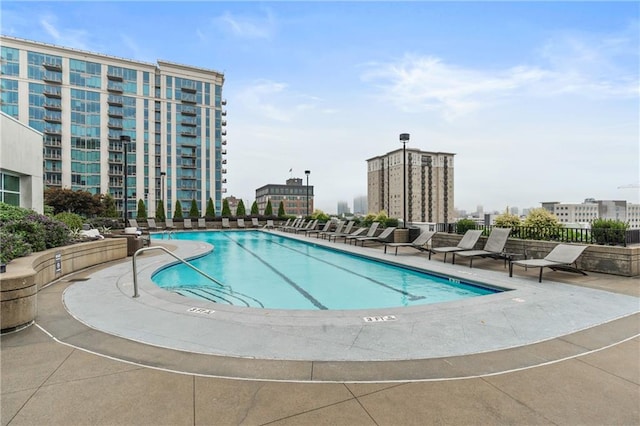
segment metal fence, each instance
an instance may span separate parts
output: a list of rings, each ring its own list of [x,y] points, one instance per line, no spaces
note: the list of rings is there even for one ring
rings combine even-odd
[[[512,228],[510,236],[512,238],[577,243],[611,245],[618,245],[625,246],[633,244],[640,244],[640,229],[624,230],[601,228],[588,229],[582,228],[548,227],[544,228],[536,227],[517,226]],[[454,233],[458,233],[457,223],[436,223],[435,230],[439,232]],[[483,235],[489,235],[493,226],[476,225],[475,229],[484,230]],[[465,233],[462,229],[460,233]]]

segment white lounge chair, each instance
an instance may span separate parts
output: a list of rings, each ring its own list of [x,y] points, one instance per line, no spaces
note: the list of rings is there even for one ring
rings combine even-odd
[[[193,229],[193,227],[192,222],[190,218],[185,218],[184,221],[184,229]]]
[[[158,227],[156,223],[154,218],[147,218],[147,222],[149,230],[157,231],[158,229]]]
[[[260,226],[258,218],[252,218],[252,227],[256,227],[256,228]]]
[[[458,257],[469,258],[470,262],[469,266],[472,267],[473,258],[478,257],[491,257],[496,258],[502,254],[512,228],[493,228],[485,244],[484,249],[480,250],[475,250],[461,251],[457,253]],[[455,256],[454,258],[454,264],[455,262]]]
[[[539,277],[539,282],[541,282],[543,269],[547,267],[555,271],[558,270],[579,273],[583,275],[588,275],[577,267],[576,261],[588,246],[580,245],[559,244],[547,255],[541,259],[514,260],[509,263],[509,276],[512,277],[513,269],[513,265],[517,265],[525,267],[536,267],[540,268]]]
[[[355,239],[355,246],[360,242],[362,247],[367,242],[377,242],[381,243],[388,242],[389,238],[393,238],[393,233],[397,227],[389,227],[384,229],[380,235],[371,237],[367,236],[363,237],[359,237]]]
[[[229,218],[222,218],[222,225],[221,225],[223,229],[229,229],[230,227],[230,225]]]
[[[453,262],[455,262],[455,256],[456,252],[467,250],[472,250],[482,234],[482,230],[467,230],[463,237],[457,246],[451,246],[443,247],[431,248],[429,252],[429,259],[431,259],[431,253],[444,253],[444,262],[446,262],[447,253],[452,253],[453,257]]]
[[[198,218],[198,229],[206,229],[206,219],[204,218]]]
[[[167,219],[169,218],[165,219],[165,229],[172,230],[172,229],[176,229],[176,227],[174,224],[173,219]]]
[[[238,218],[237,221],[237,227],[240,228],[246,228],[245,222],[243,218]]]
[[[379,222],[373,222],[369,228],[365,236],[366,237],[371,237],[375,236],[375,234],[379,225]],[[350,235],[345,237],[345,244],[348,240],[351,245],[351,241],[355,241],[363,236],[359,235]]]

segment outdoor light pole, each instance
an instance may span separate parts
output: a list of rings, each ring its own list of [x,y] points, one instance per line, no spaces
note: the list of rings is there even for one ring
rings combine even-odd
[[[125,135],[121,135],[120,138],[122,145],[124,160],[124,168],[123,172],[124,180],[123,178],[124,196],[123,194],[124,204],[123,208],[124,214],[124,226],[127,227],[128,211],[128,188],[127,184],[128,166],[128,154],[129,144],[131,140],[130,136]]]
[[[309,176],[311,172],[310,170],[305,170],[306,180],[306,215],[308,218],[309,214]]]
[[[403,205],[403,228],[407,228],[407,222],[406,207],[407,203],[406,196],[406,145],[409,141],[411,135],[407,133],[402,133],[399,135],[399,139],[403,146]]]
[[[161,178],[161,189],[160,200],[164,200],[164,182],[166,174],[166,172],[160,172]]]

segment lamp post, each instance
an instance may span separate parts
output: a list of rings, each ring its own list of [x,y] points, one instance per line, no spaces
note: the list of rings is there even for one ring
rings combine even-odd
[[[161,189],[160,200],[164,200],[164,182],[166,174],[166,172],[160,172],[161,180]]]
[[[403,204],[403,228],[407,228],[407,222],[406,207],[407,203],[406,196],[406,145],[409,141],[410,137],[410,133],[401,133],[398,138],[403,145],[403,198],[402,196]]]
[[[123,193],[124,204],[123,208],[124,216],[124,226],[127,227],[128,213],[128,187],[127,183],[128,167],[128,152],[129,144],[131,140],[130,136],[125,135],[121,135],[120,138],[122,145],[124,161],[123,179],[124,195]]]
[[[306,180],[306,215],[308,218],[309,214],[309,176],[311,172],[310,170],[305,170]]]

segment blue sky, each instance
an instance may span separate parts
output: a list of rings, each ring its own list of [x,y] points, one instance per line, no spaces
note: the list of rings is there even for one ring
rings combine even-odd
[[[411,133],[410,146],[424,150],[455,153],[455,206],[472,212],[480,204],[487,210],[502,210],[507,206],[538,207],[541,201],[581,202],[585,198],[639,200],[639,190],[617,187],[640,182],[639,145],[640,6],[635,2],[246,2],[2,2],[2,34],[149,62],[159,59],[219,70],[225,73],[224,97],[228,100],[228,194],[253,202],[256,188],[268,183],[283,183],[289,176],[304,177],[304,169],[311,169],[310,184],[315,185],[316,207],[332,213],[341,199],[351,203],[354,196],[366,194],[366,159],[400,148],[398,133]]]

